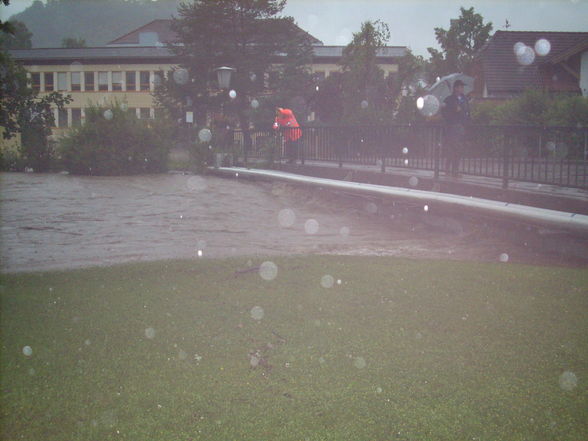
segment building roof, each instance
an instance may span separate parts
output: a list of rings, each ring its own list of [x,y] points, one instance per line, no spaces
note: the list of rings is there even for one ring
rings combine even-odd
[[[345,46],[328,46],[320,45],[322,46],[313,45],[313,56],[317,58],[323,57],[334,58],[338,58],[342,57]],[[379,49],[377,53],[377,58],[396,58],[403,57],[407,53],[407,48],[403,46],[386,46],[386,47]]]
[[[158,19],[144,25],[106,44],[109,46],[120,45],[130,46],[131,45],[142,45],[142,40],[147,34],[151,34],[151,38],[156,38],[159,43],[164,44],[171,44],[178,43],[178,35],[172,29],[172,19]],[[297,32],[309,40],[312,45],[322,45],[322,42],[293,23],[296,32]]]
[[[165,59],[169,61],[176,57],[167,47],[141,47],[135,46],[133,47],[102,47],[80,48],[39,48],[24,50],[12,50],[8,51],[13,58],[25,64],[36,64],[40,62],[47,64],[57,64],[77,62],[98,62],[107,63],[138,62],[157,59]]]
[[[528,88],[540,87],[544,85],[540,67],[551,60],[555,60],[562,54],[583,42],[588,38],[588,32],[584,32],[518,31],[497,31],[481,50],[477,57],[481,62],[486,87],[490,95],[502,93],[514,93],[522,91]],[[532,64],[525,66],[518,63],[514,50],[514,44],[521,42],[532,48],[538,39],[546,39],[551,45],[550,53],[545,56],[536,56]]]

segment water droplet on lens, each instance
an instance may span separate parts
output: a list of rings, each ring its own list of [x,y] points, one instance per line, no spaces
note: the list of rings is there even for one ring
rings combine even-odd
[[[422,97],[418,97],[416,103],[417,109],[422,110],[424,107],[424,98]]]
[[[408,153],[408,149],[407,147],[403,147],[402,152],[403,154],[407,154]]]
[[[425,212],[428,212],[429,210],[429,206],[427,205],[426,204],[423,208]]]
[[[518,56],[523,54],[526,46],[523,42],[518,42],[514,44],[513,49],[514,53]]]
[[[207,182],[206,179],[200,176],[191,176],[191,177],[187,179],[186,184],[187,188],[191,191],[198,192],[206,190],[207,186]]]
[[[367,100],[363,100],[361,103],[361,107],[362,109],[366,109],[368,106],[369,105]]]
[[[375,203],[371,202],[370,202],[366,204],[365,209],[368,213],[372,214],[376,214],[378,211],[378,207]]]
[[[551,46],[550,42],[546,39],[540,39],[538,40],[537,40],[534,47],[535,47],[535,51],[537,55],[541,56],[545,56],[549,54],[551,47]]]
[[[559,384],[562,389],[568,391],[570,391],[577,387],[577,383],[578,381],[577,377],[573,372],[569,371],[564,371],[559,378]]]
[[[269,261],[264,261],[260,266],[259,273],[261,277],[265,280],[270,281],[276,278],[278,273],[278,269],[277,265],[273,262]]]
[[[235,90],[231,90],[229,93],[229,97],[232,99],[236,98],[237,94]]]
[[[251,107],[255,109],[257,109],[259,106],[259,101],[255,99],[254,98],[251,102]]]
[[[28,357],[32,355],[33,351],[31,347],[29,346],[24,346],[22,350],[23,354]]]
[[[347,227],[341,227],[340,232],[339,230],[340,235],[344,237],[348,237],[350,233],[350,229]]]
[[[200,248],[198,251],[197,249],[197,256],[199,257],[203,257],[203,252]]]
[[[286,228],[291,227],[295,224],[296,216],[293,210],[287,208],[280,210],[280,211],[278,215],[278,219],[280,226]]]
[[[189,79],[189,74],[186,68],[182,68],[175,70],[173,73],[173,77],[174,81],[178,84],[183,85],[187,84]]]
[[[550,141],[546,143],[546,149],[551,152],[555,151],[556,147],[556,146],[555,142],[551,141]]]
[[[501,253],[503,254],[500,254],[499,259],[500,262],[508,262],[509,259],[509,255],[505,253]]]
[[[105,119],[110,120],[114,117],[112,110],[108,109],[104,111],[103,115]]]
[[[321,279],[321,286],[324,288],[332,288],[335,282],[333,276],[329,275],[324,275]]]
[[[409,178],[409,185],[413,186],[414,187],[418,186],[419,181],[417,177],[415,176],[413,176]]]
[[[356,357],[353,362],[354,366],[359,369],[361,369],[365,368],[367,364],[364,358],[362,357]]]
[[[378,394],[382,393],[382,389],[381,387],[377,387],[376,389],[376,393],[378,393]]]
[[[153,339],[155,336],[155,329],[150,327],[145,329],[145,336],[150,339]]]
[[[254,368],[258,366],[259,364],[259,358],[255,356],[250,356],[250,366]]]
[[[417,99],[417,107],[422,115],[429,117],[435,115],[438,111],[440,107],[440,103],[438,98],[433,95],[427,95],[423,97],[422,101],[419,108],[419,102]]]
[[[530,65],[534,62],[535,58],[535,51],[531,48],[527,46],[525,46],[521,51],[517,52],[516,58],[517,58],[518,63],[524,66],[526,66]]]
[[[313,235],[317,233],[319,229],[319,222],[314,219],[310,219],[305,222],[304,229],[305,227],[305,232],[310,235]]]
[[[409,165],[409,160],[407,159],[404,160],[404,165],[407,166]]]
[[[254,306],[251,310],[250,313],[251,317],[256,320],[261,320],[264,316],[264,309],[258,306]]]
[[[212,139],[212,135],[211,131],[207,128],[204,128],[199,131],[198,136],[201,142],[208,142]]]

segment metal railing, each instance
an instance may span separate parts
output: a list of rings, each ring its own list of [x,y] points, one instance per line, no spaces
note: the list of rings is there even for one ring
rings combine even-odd
[[[580,188],[588,188],[588,128],[565,127],[509,126],[472,125],[467,128],[460,154],[459,172],[463,174],[501,179],[503,188],[507,188],[510,180],[538,183]],[[383,173],[389,167],[432,171],[435,179],[446,171],[447,152],[452,146],[446,145],[445,127],[437,124],[400,124],[391,126],[362,126],[302,127],[303,135],[299,142],[297,159],[303,163],[307,161],[323,161],[337,163],[341,167],[345,164],[376,166]],[[252,159],[266,161],[269,165],[286,157],[284,131],[292,129],[283,129],[281,134],[268,130],[251,130],[246,134],[239,130],[235,130],[233,140],[242,161],[246,163]]]

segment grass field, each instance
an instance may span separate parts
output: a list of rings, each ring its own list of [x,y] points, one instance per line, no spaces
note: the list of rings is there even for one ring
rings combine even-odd
[[[548,440],[588,440],[588,270],[487,263],[403,260],[392,258],[303,256],[271,259],[277,267],[277,277],[271,266],[256,270],[266,258],[159,262],[61,272],[1,275],[1,426],[3,440],[159,440],[293,440]]]

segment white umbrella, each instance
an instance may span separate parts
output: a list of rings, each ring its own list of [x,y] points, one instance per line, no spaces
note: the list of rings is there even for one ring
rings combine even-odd
[[[445,98],[452,94],[454,81],[461,80],[464,84],[464,93],[467,94],[473,91],[474,87],[474,78],[461,73],[455,73],[448,75],[441,78],[433,85],[428,89],[428,93],[437,97],[440,103],[444,102]]]

